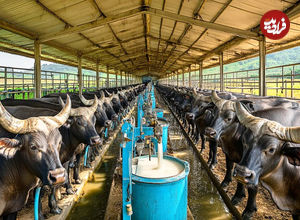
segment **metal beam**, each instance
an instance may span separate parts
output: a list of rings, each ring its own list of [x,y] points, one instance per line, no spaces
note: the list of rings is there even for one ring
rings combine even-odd
[[[203,36],[205,35],[208,30],[208,28],[206,28],[197,38],[197,39],[193,41],[191,45],[189,46],[187,50],[186,50],[176,59],[168,66],[167,70],[181,57],[189,51],[202,37]],[[210,21],[210,23],[214,23],[219,17],[226,9],[230,4],[232,1],[233,0],[228,0],[221,8],[213,17]],[[163,68],[163,67],[164,66],[160,67]]]
[[[261,96],[265,96],[267,95],[266,86],[266,70],[265,72],[266,64],[266,40],[264,36],[263,39],[264,40],[259,41],[259,95]]]
[[[146,13],[152,15],[170,19],[196,26],[202,27],[228,33],[245,38],[249,39],[247,38],[258,40],[262,39],[261,38],[261,36],[257,33],[252,31],[240,29],[228,26],[210,22],[195,19],[187,16],[175,14],[175,13],[170,12],[152,8],[148,8],[145,12]]]
[[[44,42],[52,40],[61,38],[67,36],[71,34],[78,33],[88,30],[92,30],[93,29],[107,24],[112,23],[126,19],[143,13],[140,8],[139,8],[131,10],[108,17],[91,22],[76,26],[65,29],[55,33],[45,34],[40,36],[39,38],[41,42]]]
[[[186,24],[185,28],[182,33],[178,39],[176,44],[174,45],[173,46],[173,47],[169,53],[168,57],[166,58],[161,67],[162,68],[170,57],[172,56],[173,52],[176,48],[177,45],[181,43],[181,42],[184,37],[192,27],[190,24]],[[194,18],[199,17],[196,15],[199,15],[199,11],[200,11],[203,5],[205,0],[199,0],[197,5],[193,13]],[[174,32],[174,28],[173,30],[172,34]],[[170,41],[170,38],[169,39]]]
[[[82,74],[82,57],[80,53],[78,56],[78,81],[79,89],[79,93],[82,94],[83,85]]]
[[[41,48],[40,41],[39,43],[36,39],[34,42],[34,56],[35,60],[34,67],[34,75],[35,93],[35,98],[41,98],[41,90],[42,92],[41,83]]]
[[[223,53],[222,51],[219,55],[219,59],[220,71],[220,91],[224,91],[224,74],[223,70],[224,72],[223,63]]]

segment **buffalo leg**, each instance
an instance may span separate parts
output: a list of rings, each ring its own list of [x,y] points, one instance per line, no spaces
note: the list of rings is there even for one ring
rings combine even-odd
[[[56,187],[51,187],[51,192],[48,198],[48,202],[50,210],[51,213],[56,214],[61,214],[62,210],[62,209],[58,207],[57,202],[55,197]]]
[[[3,216],[3,220],[16,220],[17,218],[17,213],[19,212],[13,212],[15,213],[11,213],[7,215]]]
[[[67,172],[67,177],[65,185],[66,191],[68,195],[74,194],[75,192],[73,190],[72,186],[70,182],[70,170],[71,168],[69,164],[70,163],[69,161],[63,164],[63,165],[65,169]]]
[[[217,149],[217,142],[215,141],[209,141],[210,154],[211,160],[209,167],[210,169],[214,169],[217,163],[217,157],[216,159]]]
[[[245,196],[245,189],[243,184],[239,182],[237,184],[237,188],[235,193],[231,200],[231,201],[233,205],[236,205],[241,202],[241,201]]]
[[[200,153],[202,153],[205,148],[205,136],[204,135],[200,133],[201,141],[201,148]]]
[[[77,154],[76,157],[76,161],[74,169],[74,173],[73,177],[75,181],[76,184],[80,184],[81,182],[80,178],[79,177],[80,168],[81,158],[81,154]]]
[[[227,155],[225,155],[226,161],[226,173],[224,179],[221,184],[222,189],[223,188],[227,186],[232,180],[232,173],[233,165],[234,163],[229,159]]]
[[[242,214],[243,219],[246,220],[251,219],[253,213],[257,211],[256,203],[256,199],[257,191],[258,190],[257,187],[248,187],[248,198],[246,207]]]

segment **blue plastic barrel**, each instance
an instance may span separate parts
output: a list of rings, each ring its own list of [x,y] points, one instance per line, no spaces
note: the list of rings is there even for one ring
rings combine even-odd
[[[164,160],[170,160],[175,163],[178,163],[182,165],[182,171],[178,175],[170,177],[162,178],[147,178],[135,175],[134,173],[132,176],[133,183],[132,188],[132,204],[133,212],[132,219],[137,220],[182,220],[187,219],[187,206],[188,186],[188,182],[189,166],[188,162],[169,156],[164,156]]]

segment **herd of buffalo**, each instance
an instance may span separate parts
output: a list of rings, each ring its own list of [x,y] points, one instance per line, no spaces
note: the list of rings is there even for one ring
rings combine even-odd
[[[59,94],[51,94],[39,99],[21,100],[5,99],[0,102],[0,219],[8,220],[17,218],[17,213],[23,208],[27,201],[30,193],[38,186],[49,185],[51,190],[49,194],[49,206],[52,213],[58,214],[62,211],[57,205],[55,196],[55,192],[58,187],[65,186],[67,194],[74,194],[69,175],[70,169],[73,169],[73,178],[76,183],[80,183],[79,173],[84,150],[89,145],[88,164],[95,159],[101,150],[102,144],[107,136],[107,130],[112,130],[115,126],[130,109],[137,95],[145,89],[145,84],[140,84],[118,88],[110,88],[94,92]],[[40,211],[40,220],[44,217]]]
[[[247,204],[242,214],[243,219],[250,219],[257,209],[256,204],[256,198],[259,183],[269,191],[272,199],[279,209],[283,210],[290,211],[294,219],[298,219],[300,215],[300,121],[300,107],[297,101],[289,100],[284,98],[272,97],[266,97],[202,90],[191,88],[179,87],[163,85],[158,84],[157,89],[170,105],[186,127],[189,133],[196,143],[201,139],[201,153],[205,146],[205,140],[207,140],[209,148],[209,158],[208,163],[210,168],[213,169],[217,162],[217,146],[221,147],[226,159],[226,174],[221,184],[224,187],[231,183],[232,176],[236,177],[238,181],[236,192],[232,198],[232,202],[235,206],[246,196],[245,189],[249,190]]]
[[[18,213],[25,205],[31,192],[38,186],[49,185],[51,190],[49,194],[49,206],[52,213],[59,214],[61,210],[56,203],[55,192],[58,187],[64,186],[68,194],[74,194],[69,174],[72,168],[74,183],[80,183],[79,175],[82,157],[86,147],[90,146],[88,158],[88,165],[98,155],[107,136],[107,130],[111,130],[118,123],[131,107],[137,95],[145,89],[145,83],[121,88],[111,88],[94,92],[59,94],[50,94],[40,99],[22,100],[5,99],[0,102],[0,216],[5,220],[16,219]],[[208,140],[209,152],[208,166],[213,169],[217,162],[217,146],[221,147],[226,157],[226,175],[220,186],[225,187],[231,182],[233,176],[237,178],[238,182],[235,194],[232,198],[232,202],[235,206],[246,196],[245,189],[248,189],[248,201],[242,215],[244,219],[250,219],[256,210],[256,197],[259,183],[269,191],[274,202],[279,209],[290,211],[296,220],[300,215],[300,146],[300,107],[297,101],[274,97],[263,97],[214,91],[200,90],[189,88],[179,88],[174,86],[158,85],[157,89],[169,103],[188,129],[188,132],[197,144],[201,139],[201,152],[205,147],[205,141]],[[43,218],[42,211],[39,218]]]

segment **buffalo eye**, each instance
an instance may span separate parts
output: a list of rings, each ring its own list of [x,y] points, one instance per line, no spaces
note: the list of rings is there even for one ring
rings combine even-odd
[[[34,151],[38,149],[37,148],[35,145],[31,145],[30,148],[30,149]]]
[[[276,148],[272,147],[268,149],[268,153],[273,154],[274,154],[275,150],[275,149]]]

